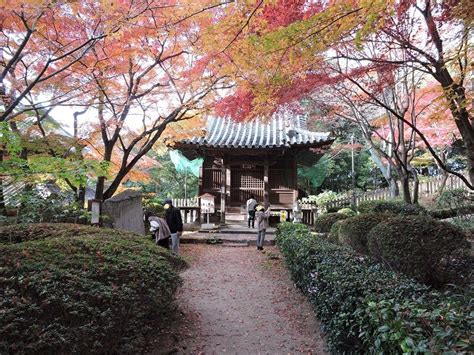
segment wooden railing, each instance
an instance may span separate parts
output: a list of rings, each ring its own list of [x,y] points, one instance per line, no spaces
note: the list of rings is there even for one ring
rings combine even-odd
[[[184,199],[185,198],[179,199],[172,199],[173,205],[180,208],[185,207],[199,207],[199,198],[197,197],[192,197],[194,198],[190,198]]]

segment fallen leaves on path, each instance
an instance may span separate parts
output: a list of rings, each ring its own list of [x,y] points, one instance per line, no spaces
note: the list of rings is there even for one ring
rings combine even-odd
[[[178,293],[178,305],[183,311],[183,316],[172,328],[180,335],[175,343],[166,344],[174,353],[187,354],[239,353],[246,354],[326,354],[325,344],[311,306],[292,282],[277,249],[273,247],[265,249],[263,253],[251,248],[238,248],[194,244],[182,246],[182,253],[189,261],[191,267],[182,273],[183,285]],[[156,348],[155,354],[161,352]],[[162,352],[168,352],[163,347]]]

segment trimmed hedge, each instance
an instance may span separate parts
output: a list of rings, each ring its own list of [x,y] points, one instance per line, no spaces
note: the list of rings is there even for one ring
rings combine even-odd
[[[328,235],[326,239],[331,242],[337,244],[339,244],[339,232],[342,225],[347,219],[343,219],[338,221],[333,224]]]
[[[375,201],[364,201],[359,204],[358,209],[359,213],[389,213],[397,215],[410,215],[425,214],[427,209],[417,204],[409,204],[405,202],[401,201],[391,200],[377,200]]]
[[[0,353],[129,353],[142,352],[152,331],[166,321],[166,316],[174,309],[173,298],[180,281],[177,269],[184,266],[184,262],[142,236],[113,230],[71,225],[30,225],[16,227],[16,232],[9,228],[0,228],[0,335]],[[5,236],[12,231],[13,243]]]
[[[329,233],[331,228],[337,221],[349,218],[347,215],[339,213],[325,213],[316,218],[314,222],[314,228],[316,232],[321,233]]]
[[[357,211],[356,213],[353,209],[349,208],[343,208],[337,211],[337,213],[340,213],[346,215],[350,217],[355,216],[357,215]]]
[[[337,238],[339,243],[350,247],[358,253],[368,254],[367,240],[367,236],[370,230],[381,222],[393,216],[388,214],[376,213],[371,213],[367,214],[363,214],[341,221],[338,230]]]
[[[427,213],[432,217],[438,219],[444,219],[474,214],[474,205],[471,205],[467,206],[463,206],[456,208],[431,210]]]
[[[437,353],[448,352],[466,353],[473,349],[470,344],[471,328],[474,321],[474,310],[470,300],[474,294],[472,289],[467,290],[466,294],[449,291],[441,293],[390,270],[366,257],[357,256],[349,249],[335,245],[312,235],[305,226],[285,223],[280,225],[277,231],[277,243],[285,257],[286,263],[296,284],[304,291],[314,305],[318,316],[322,323],[329,344],[333,351],[339,353],[384,353],[389,354],[402,353],[433,352]]]
[[[470,250],[470,244],[462,231],[450,223],[437,221],[426,215],[394,217],[380,223],[371,230],[367,237],[370,254],[378,260],[382,261],[394,269],[425,283],[438,287],[449,281],[449,275],[445,272],[451,262],[456,262],[457,257],[453,255],[458,251]]]
[[[40,240],[48,238],[59,237],[81,236],[106,237],[113,235],[122,237],[126,236],[130,237],[131,233],[118,230],[114,230],[103,228],[99,228],[88,226],[75,224],[61,223],[35,223],[33,224],[25,224],[5,226],[0,228],[0,244],[13,243],[19,243],[32,240]]]

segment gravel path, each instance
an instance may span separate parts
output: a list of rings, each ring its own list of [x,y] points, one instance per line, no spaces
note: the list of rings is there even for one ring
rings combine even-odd
[[[178,301],[183,321],[181,327],[174,336],[175,345],[171,352],[184,354],[326,354],[325,344],[311,306],[291,281],[276,248],[266,248],[265,253],[259,252],[252,247],[233,247],[198,245],[182,245],[181,253],[188,259],[191,267],[181,274],[184,282],[178,294]]]

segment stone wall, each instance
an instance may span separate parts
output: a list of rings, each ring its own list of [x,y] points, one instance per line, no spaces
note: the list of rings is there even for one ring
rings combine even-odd
[[[141,193],[133,190],[126,190],[105,201],[103,205],[103,213],[105,217],[104,225],[114,228],[134,232],[140,234],[145,235],[145,227],[143,217],[143,209]]]

